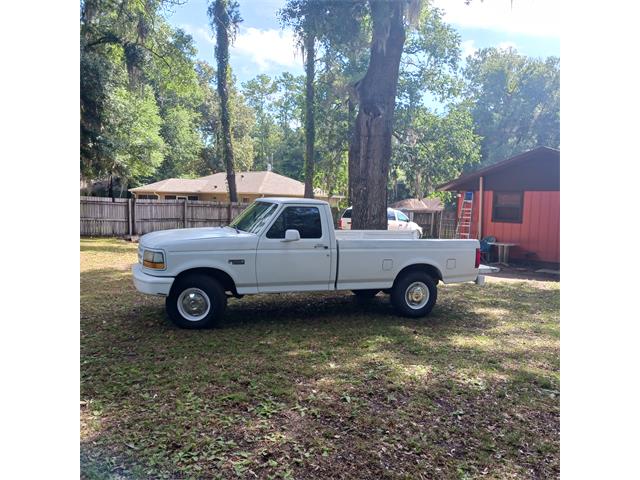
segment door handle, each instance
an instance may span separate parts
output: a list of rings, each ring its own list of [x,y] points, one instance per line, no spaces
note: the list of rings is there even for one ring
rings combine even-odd
[[[328,246],[323,244],[316,244],[315,246],[314,244],[314,248],[321,248],[328,249]]]

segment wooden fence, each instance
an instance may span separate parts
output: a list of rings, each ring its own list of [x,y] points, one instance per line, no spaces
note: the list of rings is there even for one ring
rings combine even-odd
[[[140,235],[154,231],[168,229],[227,225],[249,205],[240,203],[235,204],[204,201],[174,200],[147,200],[80,196],[80,236],[115,236]],[[436,214],[413,214],[413,220],[423,228],[424,238],[455,238],[455,213],[444,212]],[[334,220],[339,219],[340,211],[332,207]]]
[[[80,197],[80,236],[114,236],[141,235],[152,231],[168,229],[226,225],[249,205],[200,201],[178,200],[143,200],[97,197]]]
[[[411,220],[421,226],[423,230],[423,238],[447,239],[451,239],[455,238],[456,223],[455,212],[443,211],[441,212],[428,213],[412,212],[407,212]]]

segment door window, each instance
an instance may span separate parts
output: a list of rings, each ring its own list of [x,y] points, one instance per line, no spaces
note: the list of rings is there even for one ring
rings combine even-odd
[[[401,212],[397,212],[397,217],[399,221],[405,222],[409,222],[409,218],[403,213]]]
[[[322,237],[321,219],[318,207],[297,207],[286,207],[268,231],[266,237],[270,239],[281,239],[285,238],[285,231],[289,229],[294,229],[299,231],[301,239],[316,239]]]

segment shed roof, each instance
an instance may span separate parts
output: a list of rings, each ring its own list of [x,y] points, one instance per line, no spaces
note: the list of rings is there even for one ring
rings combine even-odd
[[[444,207],[439,199],[435,198],[424,198],[422,199],[412,198],[399,201],[389,206],[396,209],[408,211],[428,213],[443,211]]]
[[[541,191],[559,191],[559,165],[560,153],[559,149],[541,146],[502,161],[458,178],[450,182],[438,186],[437,189],[443,191],[475,191],[479,189],[479,177],[485,177],[484,190],[503,189]]]
[[[270,171],[254,171],[252,172],[236,172],[236,186],[238,194],[255,194],[277,196],[304,196],[304,183]],[[131,189],[130,191],[136,193],[228,193],[225,171],[194,179],[182,179],[172,178]],[[318,188],[314,190],[315,195],[321,197],[327,197],[326,193]]]

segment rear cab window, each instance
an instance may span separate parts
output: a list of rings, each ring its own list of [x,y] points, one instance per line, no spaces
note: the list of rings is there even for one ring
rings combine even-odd
[[[346,209],[342,215],[342,219],[343,218],[349,219],[352,218],[352,209]]]

